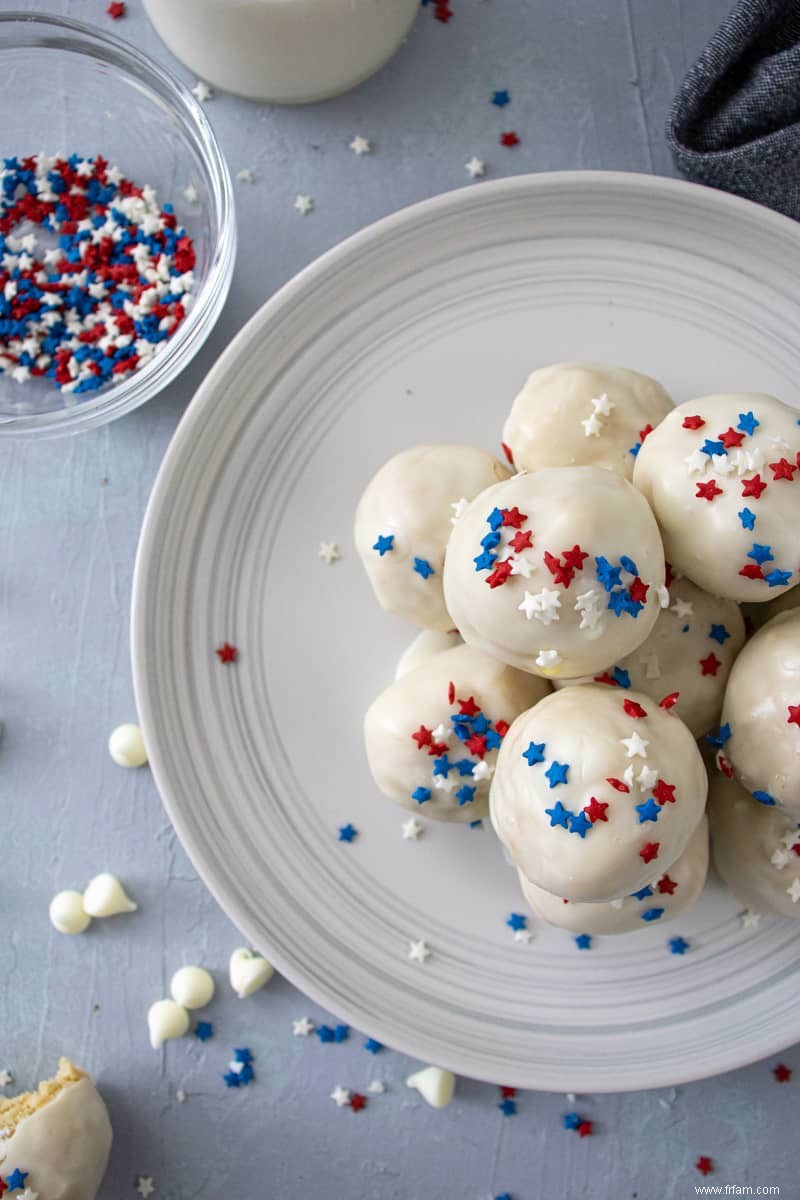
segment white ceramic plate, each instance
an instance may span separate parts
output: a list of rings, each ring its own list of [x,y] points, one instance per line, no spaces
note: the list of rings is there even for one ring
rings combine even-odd
[[[361,736],[362,716],[414,632],[377,609],[352,547],[352,515],[362,487],[381,462],[401,448],[425,440],[460,440],[496,448],[509,402],[532,367],[571,357],[619,362],[656,375],[680,400],[709,391],[759,389],[795,401],[800,360],[800,230],[788,220],[722,194],[663,179],[606,173],[570,173],[517,178],[469,188],[419,205],[365,230],[313,264],[260,310],[211,371],[183,420],[164,461],[145,519],[134,582],[133,655],[137,699],[156,780],[171,818],[201,876],[232,919],[286,976],[333,1013],[396,1048],[464,1074],[523,1087],[586,1092],[667,1085],[733,1068],[800,1039],[800,924],[773,920],[743,931],[733,901],[712,885],[692,914],[665,928],[600,939],[582,953],[568,934],[538,926],[532,944],[516,944],[504,918],[525,907],[491,830],[430,825],[419,842],[401,840],[402,811],[377,794],[368,774]],[[340,541],[343,559],[329,568],[316,555],[320,539]],[[409,939],[427,940],[433,953],[424,967],[407,959]],[[239,663],[223,667],[213,651],[226,638],[240,648]],[[673,957],[665,941],[677,933],[691,940],[690,953]],[[338,843],[336,828],[350,821],[361,831],[353,845]]]

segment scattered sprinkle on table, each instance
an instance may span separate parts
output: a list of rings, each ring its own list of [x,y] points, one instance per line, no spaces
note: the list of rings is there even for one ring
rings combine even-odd
[[[213,1024],[207,1021],[199,1021],[196,1026],[194,1032],[195,1036],[202,1042],[209,1040],[213,1035]]]
[[[341,555],[338,543],[334,542],[323,542],[320,543],[318,551],[318,557],[325,561],[326,565],[331,565],[340,559]]]
[[[465,164],[465,169],[472,179],[483,177],[486,172],[486,167],[484,162],[473,155]],[[456,519],[461,514],[456,513]]]
[[[350,1027],[344,1024],[337,1024],[334,1028],[334,1037],[333,1039],[336,1044],[341,1043],[349,1039]]]
[[[791,1081],[792,1077],[792,1070],[784,1064],[780,1063],[774,1067],[772,1072],[777,1082],[784,1083]]]
[[[225,641],[221,646],[217,648],[215,652],[222,664],[230,664],[236,662],[238,655],[238,649],[233,645]]]
[[[504,88],[500,90],[497,90],[492,94],[491,103],[497,107],[502,108],[506,106],[510,103],[511,97],[510,92]]]
[[[370,154],[372,150],[372,145],[368,139],[360,135],[356,135],[349,144],[349,147],[356,156],[361,156]]]
[[[114,20],[118,20],[126,15],[126,4],[121,0],[111,0],[105,12]]]
[[[350,1099],[349,1106],[354,1113],[363,1110],[367,1105],[367,1098],[365,1095],[358,1093],[353,1093]]]
[[[310,195],[298,194],[295,199],[293,206],[296,211],[301,215],[305,216],[311,213],[314,207],[314,200]]]
[[[241,1086],[248,1086],[255,1078],[253,1066],[253,1057],[248,1047],[234,1048],[234,1058],[228,1065],[228,1071],[222,1076],[227,1088],[237,1088]]]
[[[2,1069],[0,1072],[0,1087],[6,1087],[11,1085],[14,1081],[14,1075],[9,1069]]]
[[[740,914],[740,920],[743,929],[753,929],[758,928],[762,914],[760,914],[751,910],[747,910]]]
[[[669,939],[668,946],[671,954],[676,955],[684,955],[690,947],[690,943],[682,937],[679,936]]]
[[[497,1106],[506,1118],[517,1114],[517,1104],[515,1100],[511,1098],[504,1097],[498,1104]]]
[[[591,935],[585,934],[575,935],[575,944],[579,950],[590,950],[592,941]]]
[[[336,1106],[340,1108],[349,1105],[351,1097],[350,1091],[338,1084],[335,1089],[330,1094],[330,1099],[334,1101]]]
[[[713,1172],[714,1168],[713,1160],[707,1156],[702,1155],[696,1160],[695,1165],[696,1168],[704,1177]]]
[[[417,840],[424,831],[424,826],[413,817],[407,821],[403,822],[401,827],[402,831],[402,836],[404,840]]]
[[[511,930],[515,932],[527,929],[527,918],[525,915],[517,913],[510,913],[506,919],[505,923]]]
[[[194,205],[198,203],[199,197],[199,192],[195,185],[190,183],[183,190],[183,195],[187,203]]]
[[[338,842],[351,843],[359,836],[359,831],[350,823],[338,828]]]
[[[155,1191],[155,1186],[153,1182],[153,1177],[139,1175],[136,1180],[135,1187],[136,1192],[145,1200]]]
[[[192,93],[200,103],[204,103],[214,98],[214,93],[212,88],[204,81],[198,80],[192,89]]]
[[[424,940],[412,941],[409,943],[408,958],[412,961],[423,963],[430,957],[431,951]]]
[[[308,1017],[292,1020],[293,1036],[308,1037],[315,1029],[315,1023]]]
[[[380,1080],[372,1080],[368,1086],[367,1091],[372,1094],[382,1094],[386,1092],[385,1084]]]
[[[249,184],[253,184],[255,181],[255,175],[253,169],[249,167],[243,167],[238,170],[236,174],[236,178],[238,182]]]
[[[505,147],[512,148],[520,144],[520,139],[518,135],[514,130],[501,133],[499,140],[501,145]]]
[[[367,1038],[364,1043],[364,1049],[374,1055],[383,1050],[383,1045],[378,1041],[372,1038]]]

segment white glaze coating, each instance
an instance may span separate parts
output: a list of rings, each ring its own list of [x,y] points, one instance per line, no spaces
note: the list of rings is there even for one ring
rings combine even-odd
[[[658,592],[665,582],[663,550],[655,519],[640,494],[622,477],[598,467],[549,468],[519,476],[486,490],[465,509],[451,536],[445,564],[444,583],[448,607],[465,641],[513,666],[549,677],[570,678],[595,672],[634,650],[650,633],[660,608]],[[610,600],[645,586],[645,601],[635,617],[625,610],[618,617],[609,607]],[[598,576],[597,555],[606,560],[617,573],[610,592]],[[498,571],[510,561],[512,572],[501,585],[492,585]],[[562,564],[583,562],[562,576],[547,554]],[[521,525],[502,525],[493,531],[499,512]],[[621,557],[638,570],[639,576],[618,566]],[[501,539],[496,547],[485,543],[499,532]],[[520,548],[529,533],[532,549]],[[476,563],[485,546],[486,556]]]
[[[112,1141],[112,1130],[106,1107],[90,1078],[85,1077],[66,1086],[51,1100],[21,1121],[11,1138],[5,1143],[0,1142],[0,1163],[4,1177],[17,1169],[30,1172],[28,1183],[41,1200],[94,1200],[106,1169]]]
[[[407,1086],[418,1091],[430,1106],[436,1108],[446,1107],[451,1101],[455,1092],[456,1078],[450,1071],[433,1066],[429,1066],[418,1071],[409,1076],[406,1081]]]
[[[420,445],[400,452],[383,465],[367,485],[357,507],[354,529],[356,546],[380,606],[424,628],[447,632],[455,625],[445,605],[442,582],[445,549],[456,519],[456,506],[463,499],[470,500],[498,480],[508,479],[509,471],[491,454],[474,447],[451,444]],[[374,549],[379,536],[393,537],[393,546],[382,554]],[[434,573],[425,578],[414,569],[415,559],[427,563]]]
[[[602,675],[614,679],[614,669],[627,675],[631,687],[644,693],[657,702],[669,694],[679,693],[674,710],[697,739],[719,725],[726,682],[733,663],[745,640],[744,621],[738,605],[733,601],[711,596],[683,577],[673,580],[669,589],[670,607],[661,610],[651,634],[635,651],[614,663]],[[599,676],[586,676],[574,681],[554,681],[557,689],[573,683],[590,683]]]
[[[602,903],[568,902],[532,884],[519,872],[519,879],[523,894],[535,915],[551,924],[577,933],[600,934],[618,934],[648,928],[660,927],[690,907],[701,893],[707,876],[709,853],[708,822],[704,816],[691,838],[686,849],[665,872],[660,872],[653,876],[648,886],[650,895],[629,895],[617,900]],[[664,912],[658,917],[652,915],[660,909]]]
[[[424,817],[464,823],[486,815],[490,776],[497,758],[497,749],[487,748],[483,759],[456,736],[452,717],[460,712],[459,700],[473,700],[489,720],[509,722],[549,692],[548,683],[506,666],[468,646],[461,645],[430,658],[386,689],[374,702],[366,714],[364,726],[367,757],[376,785],[385,795]],[[432,775],[438,759],[446,756],[450,762],[471,764],[478,778],[456,767],[448,768],[445,775]],[[431,733],[430,745],[423,734],[421,749],[412,735],[422,727]],[[463,787],[476,789],[470,801],[456,795]],[[418,787],[431,795],[420,803],[411,796]],[[434,743],[447,747],[439,756],[428,753]],[[454,684],[454,701],[449,700],[449,684]]]
[[[730,674],[723,704],[722,723],[730,725],[731,735],[723,749],[740,782],[749,792],[764,791],[796,818],[800,818],[800,610],[791,610],[774,618],[754,635],[739,655]],[[790,720],[790,707],[797,709],[796,720]]]
[[[795,519],[800,503],[800,471],[796,466],[800,440],[796,411],[770,396],[754,392],[707,396],[684,403],[670,413],[645,442],[636,460],[634,483],[651,503],[661,528],[667,560],[705,590],[740,601],[767,602],[798,583],[800,556],[800,523]],[[701,449],[706,442],[718,443],[721,438],[732,442],[712,457]],[[698,417],[706,423],[698,429],[684,427],[683,422]],[[740,575],[741,570],[755,571],[760,567],[763,579]],[[772,557],[759,561],[759,546],[765,546]],[[790,571],[788,583],[780,584],[777,572]],[[750,413],[760,424],[747,434]],[[698,488],[707,489],[710,500],[697,495]],[[784,468],[791,478],[775,478]],[[762,494],[744,494],[754,488]],[[742,435],[741,446],[732,444]]]
[[[764,806],[753,799],[736,780],[728,779],[721,773],[714,773],[711,778],[708,810],[711,828],[713,860],[717,870],[740,904],[754,911],[800,919],[800,858],[791,847],[794,842],[800,847],[800,831],[795,820],[781,809]],[[792,889],[799,899],[792,899]]]
[[[113,874],[105,872],[93,878],[87,886],[83,894],[83,908],[91,917],[104,918],[125,913],[129,913],[137,910],[137,904],[128,897],[121,883]]]
[[[640,442],[640,433],[649,425],[655,428],[673,407],[670,397],[660,384],[650,377],[622,367],[591,363],[559,363],[533,371],[515,400],[504,427],[503,440],[512,452],[517,470],[533,471],[552,466],[592,465],[615,471],[628,480],[632,480],[635,458],[630,449]]]
[[[798,585],[783,593],[775,599],[764,603],[744,604],[743,609],[743,615],[748,619],[753,630],[759,629],[776,615],[793,610],[800,607],[800,582]]]
[[[679,718],[661,709],[642,693],[591,685],[561,689],[519,717],[505,736],[491,788],[490,808],[493,825],[512,862],[531,882],[555,895],[578,901],[601,902],[637,891],[667,870],[684,851],[702,816],[707,792],[707,773],[693,737]],[[608,808],[592,823],[583,812],[593,801]],[[636,805],[648,805],[656,818],[640,820]],[[646,715],[638,718],[625,711],[624,704],[641,706]],[[557,782],[558,767],[567,767],[566,782]],[[534,746],[534,765],[523,756]],[[622,791],[608,780],[617,780],[630,790]],[[583,835],[572,828],[576,822],[585,829]],[[664,799],[672,785],[675,799]],[[562,808],[573,816],[563,818]]]
[[[50,902],[49,911],[50,920],[57,931],[63,934],[74,935],[83,933],[88,927],[91,922],[91,917],[84,908],[82,894],[74,890],[65,890],[56,894]]]
[[[215,987],[213,976],[204,968],[192,965],[188,965],[178,969],[173,975],[170,985],[170,993],[178,1005],[190,1010],[198,1009],[206,1006],[213,998]]]
[[[430,630],[422,630],[407,647],[398,661],[395,671],[395,679],[399,679],[434,655],[461,644],[462,640],[457,631],[441,632]]]

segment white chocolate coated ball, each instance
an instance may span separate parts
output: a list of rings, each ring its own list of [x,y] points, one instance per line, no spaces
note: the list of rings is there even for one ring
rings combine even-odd
[[[661,610],[651,633],[635,651],[614,663],[599,676],[587,676],[573,682],[589,683],[599,678],[641,691],[657,702],[670,695],[679,694],[673,709],[697,739],[719,725],[726,683],[733,663],[745,640],[744,621],[738,605],[733,601],[709,595],[684,577],[673,580],[669,589],[670,606]],[[557,688],[568,686],[571,681],[554,681]]]
[[[51,901],[49,908],[49,916],[51,922],[58,932],[73,935],[83,933],[91,923],[91,915],[85,911],[83,904],[83,897],[81,893],[73,890],[65,890],[55,895]]]
[[[187,1009],[192,1010],[205,1007],[213,998],[215,987],[213,976],[204,968],[189,965],[178,969],[173,975],[170,986],[170,991],[173,998],[178,1004]]]
[[[148,759],[140,727],[134,724],[123,724],[114,729],[109,738],[108,747],[109,753],[112,759],[117,765],[128,768],[137,768],[147,763]]]
[[[600,903],[566,901],[529,882],[520,871],[519,879],[523,894],[535,915],[552,925],[578,933],[606,935],[660,927],[690,907],[701,893],[707,876],[709,856],[708,822],[704,816],[684,851],[668,870],[653,876],[652,880],[635,894]]]
[[[448,607],[465,641],[509,664],[549,678],[570,678],[595,672],[633,651],[650,634],[659,611],[665,573],[663,550],[656,522],[641,494],[619,475],[597,467],[548,468],[497,484],[476,498],[458,520],[448,545],[444,583]]]
[[[686,848],[703,815],[707,789],[707,773],[693,737],[683,723],[643,694],[592,685],[566,688],[551,695],[514,721],[503,742],[491,788],[490,807],[492,823],[512,862],[531,882],[555,895],[577,901],[602,902],[635,892],[669,869]]]
[[[754,635],[739,655],[730,674],[724,700],[721,723],[730,727],[730,735],[723,747],[723,753],[730,762],[739,781],[749,791],[782,806],[793,816],[800,819],[800,611],[792,610],[774,618]]]
[[[526,673],[515,670],[469,646],[461,645],[432,657],[388,687],[372,704],[363,723],[368,764],[379,789],[388,797],[421,816],[452,822],[467,822],[486,815],[489,785],[505,725],[547,693],[550,685]]]
[[[687,402],[674,409],[646,440],[636,460],[634,483],[646,497],[658,519],[668,561],[706,591],[740,601],[768,602],[800,582],[800,523],[795,519],[800,505],[800,470],[797,457],[800,444],[797,412],[771,396],[759,393],[710,395]]]
[[[736,781],[715,772],[711,778],[708,810],[711,828],[713,856],[716,869],[739,903],[756,912],[800,919],[800,858],[793,847],[800,849],[800,833],[796,821],[783,810],[758,804]]]
[[[532,472],[544,467],[586,465],[602,467],[614,471],[630,481],[633,476],[635,457],[631,449],[639,444],[643,430],[657,426],[673,407],[670,397],[660,384],[646,375],[618,366],[589,363],[559,363],[533,371],[515,400],[503,431],[503,441],[511,450],[516,468]]]
[[[474,447],[454,444],[419,445],[401,452],[384,464],[368,484],[358,504],[355,520],[355,543],[380,606],[428,630],[449,631],[455,625],[446,608],[442,585],[442,572],[445,550],[462,500],[469,500],[496,481],[508,478],[509,472],[493,455]]]
[[[443,632],[428,630],[422,630],[407,647],[398,661],[395,671],[395,679],[399,679],[434,655],[459,645],[462,641],[457,631]]]

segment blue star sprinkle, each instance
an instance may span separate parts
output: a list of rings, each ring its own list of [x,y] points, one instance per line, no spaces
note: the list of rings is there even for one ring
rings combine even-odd
[[[621,617],[626,608],[627,594],[623,588],[618,588],[610,593],[607,606],[618,618]]]
[[[507,1117],[517,1114],[517,1105],[516,1101],[510,1098],[506,1097],[499,1102],[497,1106],[506,1117]]]
[[[732,733],[730,723],[726,722],[719,729],[716,734],[708,734],[706,740],[712,745],[721,750],[730,738]]]
[[[213,1036],[213,1026],[210,1022],[204,1021],[199,1021],[196,1026],[194,1032],[195,1036],[203,1043]]]
[[[707,439],[700,448],[702,453],[706,453],[709,457],[713,455],[722,455],[727,453],[723,442]]]
[[[527,926],[527,917],[524,915],[516,913],[511,913],[506,920],[506,925],[513,931],[525,930]]]
[[[759,565],[765,562],[775,560],[771,550],[771,546],[754,543],[751,549],[747,554],[747,557],[752,559]]]
[[[676,955],[684,955],[690,947],[690,943],[682,937],[678,936],[668,940],[668,946],[671,954]]]
[[[458,801],[460,807],[465,805],[474,801],[476,790],[476,786],[471,786],[464,784],[455,792],[455,796]]]
[[[637,892],[631,894],[632,898],[640,900],[653,895],[652,889],[648,886],[645,886]]]
[[[495,1197],[494,1200],[512,1200],[511,1194],[506,1192]]]
[[[383,1049],[383,1044],[372,1038],[367,1038],[364,1043],[364,1049],[374,1055],[378,1053]]]
[[[253,1060],[252,1052],[246,1047],[234,1049],[234,1061],[247,1065],[251,1064]]]
[[[352,824],[348,823],[348,824],[338,829],[338,842],[351,843],[358,837],[358,831]]]
[[[326,1025],[319,1025],[314,1031],[321,1044],[333,1043],[335,1039],[335,1033],[334,1029]]]
[[[485,733],[490,726],[490,722],[486,718],[482,712],[481,712],[472,718],[472,728],[474,733],[481,734]]]
[[[378,535],[377,540],[372,549],[378,552],[382,558],[386,552],[394,550],[394,535]]]
[[[592,828],[592,822],[583,811],[572,817],[570,828],[570,832],[574,834],[579,834],[582,839],[585,838],[586,832]]]
[[[550,816],[550,827],[562,826],[568,829],[570,819],[572,815],[558,800],[553,808],[545,810],[546,815]]]
[[[791,571],[783,571],[774,569],[764,576],[770,588],[784,585],[789,582],[791,575]]]
[[[432,773],[433,777],[440,776],[447,778],[450,770],[456,765],[451,762],[446,754],[435,758]]]
[[[752,530],[756,522],[756,515],[748,508],[746,507],[737,513],[738,517],[744,529],[748,530]]]
[[[496,555],[491,554],[488,550],[484,550],[481,554],[473,559],[475,566],[475,570],[478,572],[485,570],[487,571],[491,569],[497,559]]]
[[[334,1034],[333,1039],[335,1043],[341,1043],[349,1039],[350,1027],[344,1024],[337,1024],[334,1029]]]
[[[25,1188],[25,1181],[28,1176],[29,1172],[22,1172],[17,1167],[11,1174],[6,1177],[6,1181],[9,1191],[12,1191]]]
[[[637,457],[642,445],[638,443],[633,446],[629,448],[629,453],[635,458]]]
[[[625,571],[634,576],[638,577],[639,573],[638,568],[634,560],[628,556],[622,555],[620,558],[620,564]]]
[[[468,822],[470,829],[482,828],[483,824],[482,818]]]
[[[641,919],[648,923],[660,919],[663,915],[665,911],[663,907],[655,907],[647,910],[641,914]]]
[[[228,1071],[222,1076],[227,1088],[237,1088],[241,1086],[241,1082],[240,1074],[232,1071]]]
[[[721,645],[731,636],[729,632],[723,624],[712,624],[710,630],[709,637],[717,642]]]
[[[431,800],[431,790],[425,787],[419,786],[412,792],[411,797],[413,799],[420,805]]]
[[[595,559],[597,578],[607,592],[611,592],[613,588],[621,586],[621,573],[619,567],[612,567],[611,563],[603,556],[597,556]]]
[[[562,1125],[565,1130],[576,1130],[582,1122],[581,1116],[575,1112],[562,1115]]]
[[[561,784],[566,784],[569,770],[569,765],[560,763],[554,760],[546,770],[545,775],[549,782],[549,787],[552,789]]]
[[[590,950],[592,939],[590,935],[586,934],[580,934],[575,936],[575,944],[579,950]]]
[[[640,824],[647,822],[656,822],[660,814],[660,807],[656,801],[651,797],[645,802],[635,806]]]
[[[737,429],[751,436],[760,423],[754,416],[751,410],[750,412],[739,414]]]
[[[501,542],[501,535],[498,531],[493,531],[483,537],[480,543],[483,548],[489,550],[493,549]]]
[[[420,575],[425,580],[436,573],[427,560],[416,557],[415,556],[413,566],[413,571]]]
[[[497,749],[500,747],[502,739],[495,729],[489,729],[485,735],[487,749]]]
[[[505,89],[501,89],[494,92],[491,98],[491,103],[497,107],[502,108],[510,103],[510,92]]]
[[[531,741],[527,749],[522,755],[528,762],[531,767],[545,761],[545,756],[544,752],[546,747],[544,743],[538,744]]]
[[[470,760],[464,759],[452,764],[458,771],[460,776],[465,777],[471,777],[474,772],[475,764]]]
[[[757,790],[752,792],[752,797],[765,806],[775,806],[776,802],[773,796],[765,790]]]
[[[629,689],[631,686],[630,676],[628,671],[615,666],[612,672],[612,676],[617,684],[619,686],[624,689]]]
[[[501,527],[503,522],[503,515],[501,510],[495,507],[487,518],[487,522],[490,526],[491,529],[495,531]]]

